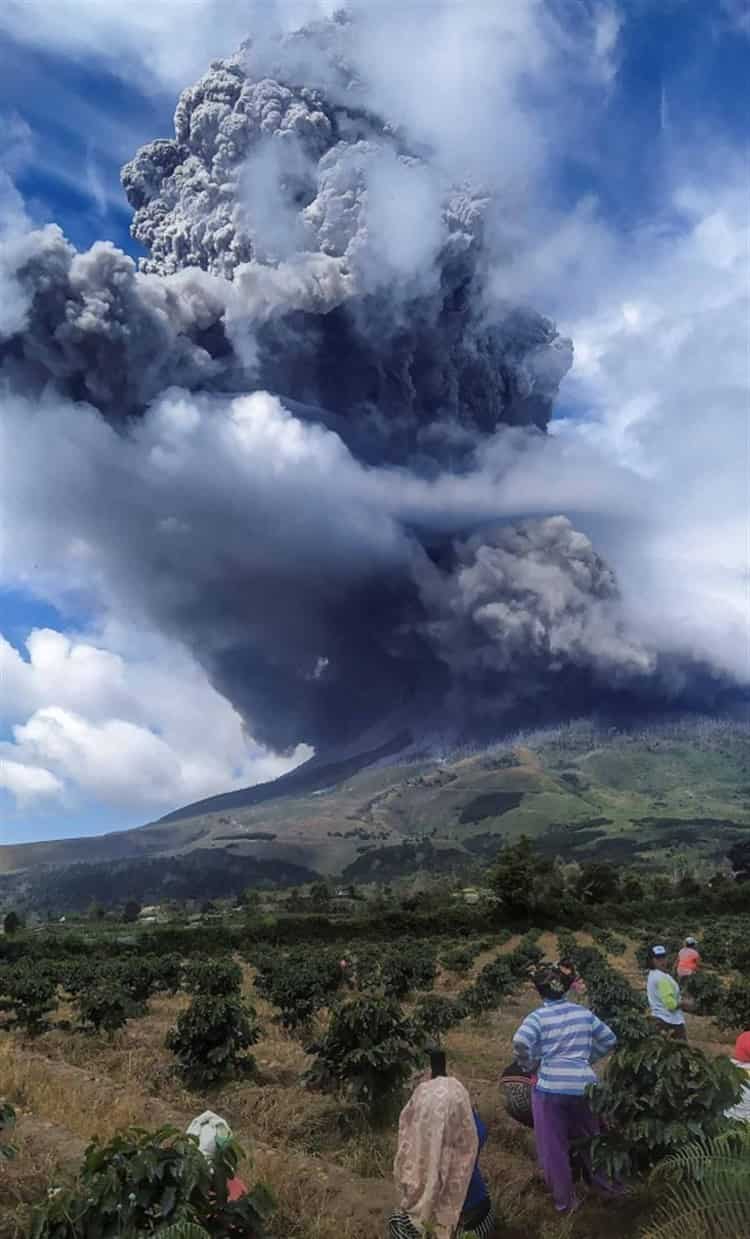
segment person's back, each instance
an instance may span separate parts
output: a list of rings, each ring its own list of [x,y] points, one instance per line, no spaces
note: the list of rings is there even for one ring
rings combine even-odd
[[[615,1039],[610,1030],[587,1008],[565,999],[549,1001],[529,1015],[518,1030],[513,1040],[514,1048],[527,1063],[532,1056],[539,1062],[537,1089],[541,1092],[578,1096],[582,1096],[589,1085],[597,1080],[591,1064],[614,1047]]]
[[[687,945],[682,948],[678,954],[677,967],[677,974],[678,978],[684,978],[695,974],[700,966],[701,960],[700,954],[694,946]]]

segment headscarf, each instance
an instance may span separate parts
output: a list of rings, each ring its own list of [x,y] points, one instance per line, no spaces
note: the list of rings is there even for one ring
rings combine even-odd
[[[745,1031],[737,1037],[734,1050],[734,1057],[736,1061],[750,1064],[750,1031]]]
[[[400,1194],[401,1208],[422,1236],[431,1225],[436,1239],[451,1239],[460,1217],[479,1150],[476,1126],[469,1094],[463,1085],[453,1077],[439,1077],[418,1086],[400,1115],[398,1148],[394,1164],[394,1178]]]
[[[544,963],[532,970],[531,978],[534,985],[542,998],[553,1000],[563,998],[570,988],[576,975],[567,969],[554,964]]]

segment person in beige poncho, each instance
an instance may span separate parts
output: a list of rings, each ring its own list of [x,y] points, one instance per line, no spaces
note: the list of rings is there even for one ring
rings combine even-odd
[[[400,1115],[398,1148],[394,1165],[394,1176],[400,1199],[400,1209],[389,1221],[389,1239],[422,1239],[427,1235],[436,1239],[452,1239],[461,1232],[461,1215],[478,1154],[479,1144],[476,1125],[470,1097],[464,1086],[454,1077],[440,1076],[418,1086]]]

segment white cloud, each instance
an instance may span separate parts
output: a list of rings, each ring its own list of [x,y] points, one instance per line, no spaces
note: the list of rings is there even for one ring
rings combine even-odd
[[[564,325],[576,341],[576,362],[563,394],[586,414],[585,420],[558,427],[558,435],[585,439],[612,461],[622,463],[647,480],[651,503],[647,523],[638,537],[638,518],[602,532],[599,541],[616,566],[641,630],[657,639],[661,648],[690,649],[748,682],[750,675],[750,364],[747,330],[750,302],[746,168],[727,157],[722,177],[678,183],[665,205],[665,224],[640,237],[612,241],[609,261],[589,284],[590,305]]]
[[[0,788],[10,792],[19,807],[23,807],[40,800],[57,799],[63,792],[63,783],[46,769],[8,759],[0,756]]]
[[[97,642],[47,629],[33,630],[26,642],[26,659],[0,636],[0,681],[3,686],[1,719],[12,726],[13,740],[0,743],[0,785],[14,796],[19,806],[29,810],[34,802],[57,797],[71,813],[90,800],[148,815],[198,798],[276,777],[310,753],[300,748],[293,758],[278,758],[250,742],[235,711],[208,683],[200,669],[180,650],[163,639],[112,622]]]
[[[60,0],[50,5],[47,0],[5,0],[0,10],[0,30],[20,43],[72,56],[98,57],[123,76],[138,76],[142,83],[180,89],[206,69],[211,60],[230,53],[251,33],[256,33],[272,22],[290,29],[335,7],[315,0],[284,0],[284,4],[266,3],[262,0],[136,0],[124,5],[111,0]]]

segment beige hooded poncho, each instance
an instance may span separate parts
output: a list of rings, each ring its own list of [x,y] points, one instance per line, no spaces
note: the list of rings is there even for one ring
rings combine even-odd
[[[398,1148],[394,1165],[394,1176],[400,1195],[400,1207],[422,1235],[430,1225],[436,1239],[452,1239],[463,1207],[472,1173],[478,1154],[478,1137],[469,1094],[457,1078],[440,1077],[418,1086],[400,1115]]]

